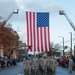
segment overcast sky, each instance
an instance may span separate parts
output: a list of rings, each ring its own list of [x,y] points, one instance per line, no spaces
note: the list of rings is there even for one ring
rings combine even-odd
[[[75,33],[69,23],[65,17],[66,16],[63,16],[59,15],[59,10],[65,10],[65,14],[66,12],[67,14],[74,24],[75,24],[75,0],[0,0],[0,17],[1,15],[0,20],[1,21],[8,18],[8,17],[12,12],[14,9],[19,9],[19,14],[15,14],[10,18],[11,19],[7,22],[12,24],[12,28],[15,30],[18,32],[19,36],[20,36],[20,40],[23,40],[21,41],[26,42],[27,38],[25,37],[27,37],[26,34],[26,25],[25,12],[28,11],[33,11],[38,12],[36,11],[40,12],[41,11],[50,12],[50,38],[51,42],[58,43],[60,43],[62,46],[62,38],[58,38],[58,36],[60,36],[64,37],[65,41],[66,41],[65,44],[65,45],[69,45],[70,47],[70,41],[69,43],[70,39],[70,33],[68,32],[72,32],[73,34],[73,38],[75,37],[74,33],[75,35]],[[75,42],[73,39],[73,46]],[[19,31],[16,30],[21,30]],[[2,16],[2,20],[1,18]]]

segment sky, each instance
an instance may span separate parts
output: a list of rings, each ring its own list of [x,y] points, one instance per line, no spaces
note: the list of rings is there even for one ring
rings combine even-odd
[[[63,44],[70,46],[70,33],[68,32],[72,32],[73,44],[72,43],[73,47],[75,43],[75,33],[71,26],[67,20],[64,15],[59,15],[59,11],[62,10],[66,11],[65,12],[72,21],[74,25],[75,23],[75,7],[74,9],[75,5],[75,0],[0,0],[0,21],[2,21],[8,18],[9,16],[9,15],[14,11],[12,10],[19,9],[19,13],[17,14],[13,14],[11,18],[8,20],[7,24],[9,23],[11,24],[13,29],[18,32],[18,34],[23,43],[26,43],[27,42],[26,25],[26,20],[25,15],[26,11],[42,12],[49,12],[50,14],[50,23],[49,21],[50,27],[50,41],[55,43],[55,44],[57,43],[61,45],[62,45],[62,38],[57,36],[61,36],[65,38],[64,39],[65,43]]]

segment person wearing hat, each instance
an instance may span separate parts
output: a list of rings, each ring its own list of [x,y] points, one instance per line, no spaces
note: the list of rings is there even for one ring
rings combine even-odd
[[[46,75],[47,71],[47,58],[44,56],[42,56],[41,64],[42,70],[42,75]]]
[[[32,65],[31,63],[32,67],[31,66],[32,70],[32,74],[33,73],[36,75],[38,71],[39,67],[39,62],[37,57],[36,56],[35,54],[32,60]]]
[[[52,73],[56,73],[57,66],[58,64],[55,58],[56,57],[52,57],[52,62],[51,60],[52,64]]]
[[[26,59],[24,66],[25,66],[25,70],[24,75],[30,75],[31,73],[31,60],[29,56],[27,61]]]

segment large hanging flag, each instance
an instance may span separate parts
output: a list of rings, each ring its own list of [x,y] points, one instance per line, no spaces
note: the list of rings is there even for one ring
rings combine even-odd
[[[29,46],[33,46],[30,48],[30,52],[31,51],[37,52],[35,51],[42,52],[49,51],[50,49],[50,35],[49,22],[49,12],[26,12],[26,21],[27,25],[26,23],[27,27],[27,42]]]

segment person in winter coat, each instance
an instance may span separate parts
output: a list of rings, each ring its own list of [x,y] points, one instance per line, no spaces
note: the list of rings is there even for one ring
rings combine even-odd
[[[68,64],[69,69],[69,72],[72,73],[73,65],[73,61],[70,56],[69,61],[69,66]]]

